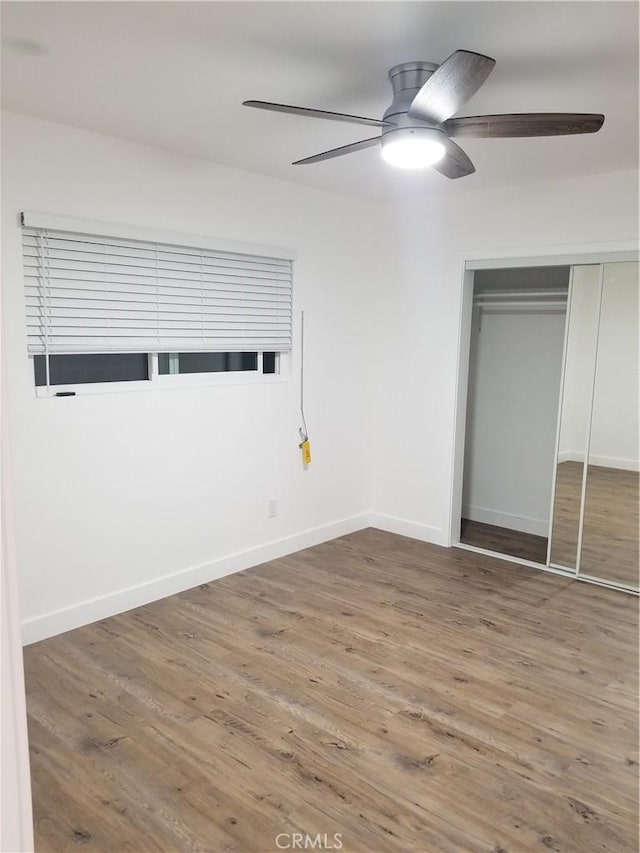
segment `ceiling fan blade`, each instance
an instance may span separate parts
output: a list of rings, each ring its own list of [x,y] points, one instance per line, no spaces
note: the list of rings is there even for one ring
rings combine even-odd
[[[435,163],[432,167],[448,178],[454,179],[466,176],[475,172],[475,168],[472,162],[466,153],[455,143],[448,139],[446,146],[446,152],[442,160]]]
[[[337,157],[380,144],[381,136],[367,139],[354,143],[326,151],[295,162],[291,165],[296,165],[309,164],[319,162]]]
[[[243,101],[243,106],[248,106],[266,110],[323,119],[376,127],[380,127],[391,126],[392,123],[384,121],[334,112],[293,106],[254,100]]]
[[[450,137],[502,138],[509,137],[534,137],[591,133],[597,132],[603,125],[605,116],[601,114],[543,113],[533,113],[529,114],[510,114],[454,118],[444,122],[444,129]]]
[[[495,65],[495,60],[482,54],[461,50],[457,50],[428,78],[409,107],[408,114],[419,119],[441,123],[457,112],[476,92],[485,81]]]

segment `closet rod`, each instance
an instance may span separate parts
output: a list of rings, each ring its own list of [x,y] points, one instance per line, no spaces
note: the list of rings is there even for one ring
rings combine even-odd
[[[498,308],[509,308],[513,309],[524,308],[522,309],[530,308],[553,307],[561,308],[566,307],[566,302],[558,300],[513,301],[509,300],[500,302],[474,303],[475,307],[487,310]]]
[[[474,294],[474,301],[492,300],[496,299],[501,300],[511,299],[516,300],[536,298],[547,299],[554,298],[566,301],[568,297],[567,291],[563,290],[551,291],[552,290],[538,291],[506,291],[484,291]]]

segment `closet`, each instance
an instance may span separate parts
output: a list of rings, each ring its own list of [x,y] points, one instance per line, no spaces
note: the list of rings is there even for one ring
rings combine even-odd
[[[486,269],[474,271],[459,543],[464,547],[496,553],[583,579],[633,591],[638,591],[639,469],[638,376],[638,263],[626,261],[597,264]]]

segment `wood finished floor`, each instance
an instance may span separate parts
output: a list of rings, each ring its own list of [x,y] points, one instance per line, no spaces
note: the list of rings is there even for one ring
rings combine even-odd
[[[461,524],[460,542],[507,555],[529,560],[546,566],[548,538],[506,528],[462,518]]]
[[[589,465],[586,490],[584,526],[580,572],[585,574],[638,587],[640,566],[639,542],[640,516],[640,475],[636,472]],[[583,469],[583,463],[564,462],[558,465],[554,509],[551,562],[575,569]]]
[[[25,648],[25,657],[37,851],[275,851],[277,833],[341,834],[344,851],[486,851],[492,853],[539,851],[636,853],[638,849],[637,598],[457,549],[448,550],[368,529]]]
[[[639,504],[639,473],[635,472],[590,465],[588,469],[585,503],[585,516],[580,568],[581,573],[621,582],[638,587],[639,577],[639,527],[640,521]]]
[[[576,568],[581,499],[582,482],[584,466],[581,462],[566,461],[558,464],[556,470],[555,494],[554,499],[552,529],[552,538],[550,554],[551,563],[572,569]]]

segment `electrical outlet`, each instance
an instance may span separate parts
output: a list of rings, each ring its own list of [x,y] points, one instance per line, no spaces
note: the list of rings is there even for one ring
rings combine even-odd
[[[268,502],[268,517],[273,518],[277,517],[278,511],[277,499],[271,498]]]

